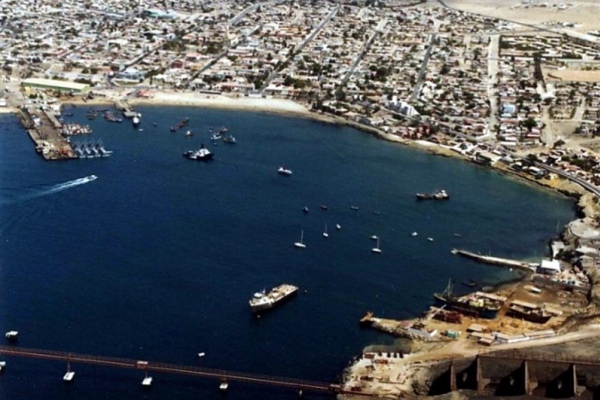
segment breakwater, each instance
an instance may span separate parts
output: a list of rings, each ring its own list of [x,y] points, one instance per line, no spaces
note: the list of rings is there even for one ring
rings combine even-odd
[[[475,253],[465,250],[458,249],[454,249],[450,252],[453,254],[459,255],[479,261],[485,263],[493,265],[506,267],[523,269],[531,272],[535,272],[536,268],[539,267],[539,263],[534,263],[515,260],[504,258],[488,256],[483,255]]]

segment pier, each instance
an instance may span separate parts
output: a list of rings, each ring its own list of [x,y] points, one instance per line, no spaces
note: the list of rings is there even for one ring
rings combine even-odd
[[[29,135],[36,145],[36,151],[46,160],[55,160],[76,159],[77,157],[69,142],[62,137],[61,130],[61,124],[54,115],[46,111],[30,109],[22,110],[21,120]]]
[[[506,267],[523,269],[534,273],[539,265],[540,264],[521,261],[482,255],[478,254],[465,250],[457,249],[453,249],[451,254],[456,254],[482,262],[488,264]]]
[[[272,386],[293,389],[297,391],[308,391],[326,393],[343,393],[340,385],[289,378],[239,372],[159,362],[81,354],[57,351],[10,346],[0,346],[0,355],[4,356],[28,358],[63,362],[69,364],[69,370],[76,364],[87,364],[115,368],[142,370],[146,375],[150,372],[184,375],[213,379],[222,382],[239,382]],[[9,369],[10,366],[8,362],[4,368]]]

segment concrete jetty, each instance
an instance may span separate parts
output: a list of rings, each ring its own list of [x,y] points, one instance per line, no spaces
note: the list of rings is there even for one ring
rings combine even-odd
[[[539,265],[538,263],[533,263],[521,261],[482,255],[478,254],[465,250],[458,249],[454,249],[451,252],[452,254],[456,254],[482,262],[488,264],[506,267],[523,269],[528,271],[535,272]]]
[[[76,154],[73,150],[70,143],[63,138],[61,134],[61,125],[54,115],[47,112],[33,109],[24,109],[22,116],[22,123],[27,129],[29,135],[36,145],[36,151],[46,160],[57,160],[74,159],[78,158]]]

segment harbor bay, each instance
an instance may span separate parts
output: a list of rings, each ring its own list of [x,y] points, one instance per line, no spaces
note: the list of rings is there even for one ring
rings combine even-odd
[[[494,256],[537,261],[545,254],[548,240],[576,214],[571,199],[515,182],[492,171],[383,141],[349,128],[266,114],[183,108],[140,107],[143,132],[128,123],[110,124],[103,120],[85,121],[86,107],[73,108],[73,121],[92,125],[93,135],[72,140],[100,140],[114,152],[110,158],[47,163],[33,153],[31,143],[14,116],[0,116],[2,229],[0,323],[4,330],[19,329],[22,346],[171,362],[324,381],[334,381],[351,358],[371,343],[392,344],[392,337],[359,328],[357,319],[368,310],[394,318],[414,318],[433,303],[432,293],[444,289],[449,278],[492,284],[517,277],[517,271],[497,269],[451,255],[452,248],[462,248]],[[11,373],[2,375],[1,398],[107,398],[129,398],[140,391],[141,374],[82,367],[74,386],[64,387],[60,381],[66,365],[20,361],[11,363]],[[149,398],[176,394],[181,398],[218,398],[218,383],[158,375]],[[247,305],[254,292],[285,283],[299,286],[297,297],[257,319]],[[238,390],[232,385],[229,398],[289,398],[289,393],[256,387]],[[201,142],[214,153],[213,161],[202,163],[181,157],[184,152],[198,148]],[[209,129],[226,126],[237,139],[237,144],[211,143]],[[414,193],[445,189],[452,197],[446,202],[417,202]],[[192,137],[168,128],[187,116]],[[372,234],[379,237],[382,254],[372,254]],[[281,165],[293,171],[291,177],[277,174]],[[302,233],[306,249],[293,248]],[[330,237],[321,236],[326,223]]]

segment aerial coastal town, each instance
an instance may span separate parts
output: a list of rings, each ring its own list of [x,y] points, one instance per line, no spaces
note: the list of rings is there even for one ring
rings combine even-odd
[[[1,63],[0,110],[18,113],[40,156],[50,161],[85,157],[86,151],[104,157],[113,153],[100,143],[91,144],[89,150],[74,146],[70,137],[89,135],[90,127],[68,123],[68,105],[81,104],[96,108],[87,118],[102,114],[109,122],[142,124],[134,106],[146,104],[190,105],[278,112],[356,127],[379,137],[498,170],[520,180],[562,192],[577,199],[581,217],[564,228],[561,234],[549,240],[549,256],[534,262],[501,259],[477,254],[478,249],[454,249],[455,256],[475,258],[483,263],[522,270],[523,280],[494,288],[482,287],[476,282],[449,282],[447,289],[435,294],[436,304],[415,320],[397,320],[369,312],[357,323],[413,341],[413,352],[365,350],[344,373],[343,390],[350,395],[396,398],[443,393],[466,387],[488,395],[502,383],[492,377],[482,384],[486,355],[477,362],[478,378],[470,387],[456,383],[460,362],[487,353],[600,338],[600,271],[597,264],[600,248],[600,4],[593,1],[500,0],[494,6],[463,1],[390,0],[312,1],[110,1],[102,2],[29,0],[3,2],[0,6],[0,59]],[[436,392],[436,384],[445,371],[435,375],[433,370],[450,361],[451,374],[447,388]],[[473,290],[461,297],[451,291],[460,284]],[[522,394],[532,394],[535,388],[526,377]],[[575,383],[573,394],[584,394],[586,383]],[[423,199],[436,202],[437,197],[426,195]],[[526,367],[525,375],[536,375]]]

